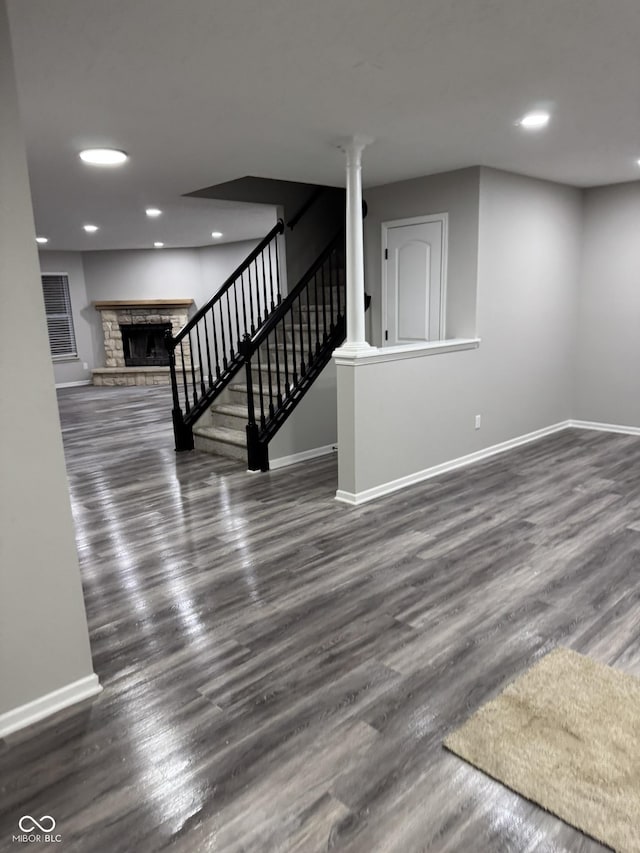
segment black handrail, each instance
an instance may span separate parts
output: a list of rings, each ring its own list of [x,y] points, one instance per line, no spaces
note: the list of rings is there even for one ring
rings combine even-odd
[[[280,218],[276,225],[227,279],[214,295],[185,325],[175,336],[168,329],[165,335],[165,344],[168,351],[173,404],[172,412],[176,450],[194,449],[192,426],[233,378],[243,364],[243,357],[240,351],[243,338],[247,333],[253,335],[281,303],[280,267],[277,237],[284,232],[284,222]]]

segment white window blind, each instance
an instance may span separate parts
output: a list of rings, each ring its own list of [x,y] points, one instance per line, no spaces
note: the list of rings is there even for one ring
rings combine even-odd
[[[51,353],[54,358],[77,356],[75,336],[69,291],[68,276],[63,274],[44,274],[42,278],[42,283]]]

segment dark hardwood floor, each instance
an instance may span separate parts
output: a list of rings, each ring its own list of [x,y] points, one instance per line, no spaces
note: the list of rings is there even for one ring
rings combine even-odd
[[[640,676],[640,438],[571,430],[355,509],[335,502],[336,461],[330,457],[264,475],[248,474],[233,462],[195,453],[174,454],[165,389],[77,389],[59,395],[73,506],[95,665],[105,691],[97,698],[0,742],[0,850],[16,850],[11,838],[21,815],[52,815],[63,838],[60,850],[104,853],[166,851],[486,851],[602,851],[602,847],[443,750],[443,737],[549,649],[562,644]]]

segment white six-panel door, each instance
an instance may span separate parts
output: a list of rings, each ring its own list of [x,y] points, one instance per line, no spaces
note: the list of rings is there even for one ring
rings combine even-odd
[[[382,223],[383,262],[382,288],[383,304],[383,344],[390,345],[438,340],[444,337],[444,323],[447,223],[447,214]]]

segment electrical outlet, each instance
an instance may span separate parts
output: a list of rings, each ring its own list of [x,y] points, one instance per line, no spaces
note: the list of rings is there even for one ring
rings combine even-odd
[[[478,430],[481,428],[481,415],[479,414],[475,416],[475,429]]]
[[[88,369],[88,364],[87,362],[83,362],[83,366],[82,364],[83,370],[87,371]]]

